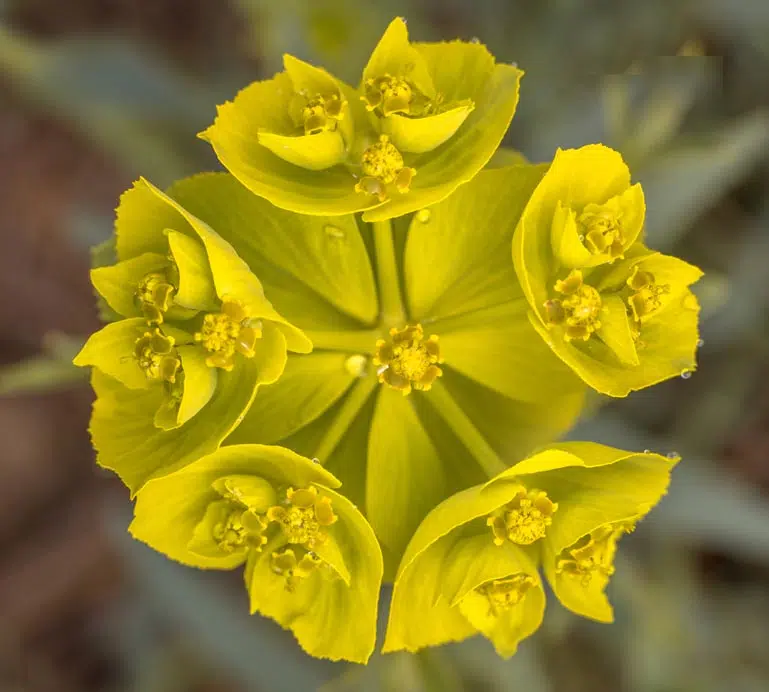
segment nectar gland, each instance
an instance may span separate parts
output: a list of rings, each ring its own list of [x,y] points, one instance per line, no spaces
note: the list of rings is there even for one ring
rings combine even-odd
[[[569,547],[561,551],[556,562],[556,573],[578,580],[583,587],[588,587],[594,577],[601,579],[603,584],[614,572],[613,563],[617,548],[617,544],[622,535],[633,531],[635,525],[631,522],[621,522],[614,524],[607,524],[600,527],[582,537]]]
[[[324,528],[334,524],[338,518],[334,513],[330,499],[320,495],[314,486],[304,489],[297,489],[289,488],[286,493],[286,498],[283,504],[270,507],[266,514],[268,521],[278,523],[288,542],[292,544],[302,545],[311,550],[317,545],[322,544],[327,538]]]
[[[564,297],[546,301],[544,305],[549,323],[553,325],[561,325],[565,327],[564,336],[565,341],[578,340],[587,341],[593,333],[601,327],[600,316],[602,309],[602,303],[601,296],[595,288],[584,283],[582,272],[574,268],[564,280],[557,280],[553,289]]]
[[[532,576],[521,572],[504,579],[494,580],[485,583],[476,589],[476,592],[487,597],[489,605],[489,614],[496,617],[518,605],[522,602],[530,588],[536,585],[536,581]]]
[[[164,320],[164,313],[171,307],[176,289],[164,272],[153,272],[146,275],[139,283],[134,295],[139,307],[150,324],[161,324]]]
[[[318,94],[312,98],[300,97],[305,105],[301,105],[298,120],[306,135],[317,134],[326,131],[335,131],[340,120],[344,118],[344,103],[337,94],[326,96]]]
[[[548,528],[552,523],[552,516],[558,508],[558,504],[551,501],[548,497],[546,492],[537,490],[527,490],[522,488],[513,499],[499,510],[487,518],[487,525],[491,527],[495,545],[500,546],[507,540],[520,545],[529,545],[544,537]]]
[[[245,310],[239,303],[231,301],[224,301],[221,312],[207,314],[204,318],[201,330],[194,335],[195,340],[199,342],[210,354],[206,359],[206,364],[210,367],[217,367],[230,372],[234,365],[234,356],[237,351],[248,358],[254,357],[256,341],[261,337],[261,324],[257,321],[250,320]]]
[[[181,367],[181,361],[174,346],[175,340],[171,337],[164,334],[157,328],[151,331],[146,332],[136,340],[134,348],[134,356],[147,378],[151,380],[161,380],[173,384]]]
[[[376,353],[372,362],[377,368],[379,382],[401,391],[407,396],[413,389],[428,391],[436,379],[442,375],[442,370],[437,364],[442,362],[438,336],[432,335],[425,340],[422,326],[419,324],[401,329],[394,328],[390,329],[391,340],[387,341],[381,339],[376,342]]]
[[[367,194],[376,195],[381,203],[388,198],[387,188],[393,185],[400,194],[408,192],[412,180],[416,172],[413,168],[405,167],[403,157],[400,152],[390,141],[388,135],[382,134],[377,142],[371,145],[363,152],[361,160],[361,170],[363,175],[355,186],[355,191]]]
[[[619,218],[616,212],[605,205],[592,203],[587,205],[578,217],[577,222],[580,228],[580,236],[585,246],[591,254],[608,254],[612,260],[622,257],[623,253],[625,240]]]

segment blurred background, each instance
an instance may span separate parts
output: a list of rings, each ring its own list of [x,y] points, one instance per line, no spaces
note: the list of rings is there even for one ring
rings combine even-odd
[[[0,692],[186,692],[344,690],[551,692],[763,692],[769,689],[769,108],[769,3],[765,0],[377,0],[0,0]],[[354,82],[380,33],[394,15],[406,15],[412,36],[425,40],[479,37],[502,61],[514,61],[526,71],[520,106],[506,142],[533,160],[550,160],[556,148],[601,141],[621,150],[647,193],[649,245],[697,263],[708,273],[697,289],[703,305],[700,369],[694,374],[599,408],[572,436],[632,448],[683,454],[667,499],[625,542],[611,591],[618,622],[610,627],[578,619],[550,602],[544,627],[509,661],[500,661],[481,639],[416,655],[374,657],[370,666],[349,668],[311,660],[273,623],[249,617],[239,575],[187,571],[133,542],[125,532],[131,506],[122,485],[96,468],[86,431],[91,397],[85,378],[68,361],[97,322],[88,276],[89,246],[108,237],[118,196],[140,173],[162,187],[178,177],[218,166],[207,145],[193,136],[212,121],[216,107],[248,82],[274,74],[285,51],[320,64]]]

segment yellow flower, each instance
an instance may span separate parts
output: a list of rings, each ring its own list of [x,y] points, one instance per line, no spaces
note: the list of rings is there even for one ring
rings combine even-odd
[[[641,242],[645,205],[640,184],[630,185],[630,173],[619,154],[601,145],[591,145],[575,150],[560,150],[523,210],[513,241],[513,254],[516,270],[530,305],[532,324],[553,351],[593,388],[602,393],[619,397],[695,368],[699,305],[688,287],[699,279],[703,272],[684,261],[649,250]]]
[[[200,135],[211,144],[223,165],[250,190],[282,208],[306,214],[341,215],[364,211],[364,221],[384,220],[409,213],[444,199],[460,185],[471,179],[489,160],[502,139],[517,106],[520,71],[512,65],[497,64],[485,47],[475,42],[410,43],[405,22],[396,18],[388,27],[367,63],[358,91],[321,69],[285,55],[285,71],[269,80],[257,82],[243,89],[232,102],[219,107],[215,123]]]
[[[578,442],[554,445],[512,466],[486,483],[455,494],[436,507],[418,527],[402,559],[395,582],[384,651],[410,650],[462,640],[480,631],[491,640],[500,656],[512,656],[521,640],[536,631],[542,620],[545,603],[537,568],[541,566],[555,594],[564,606],[583,616],[606,622],[613,618],[604,590],[614,570],[613,562],[620,536],[630,531],[664,495],[675,460],[647,452],[636,454],[593,443]]]
[[[129,528],[133,536],[182,564],[209,569],[232,569],[245,564],[245,584],[250,596],[251,610],[273,619],[294,633],[300,645],[312,656],[365,663],[375,645],[377,604],[382,574],[382,555],[373,532],[359,511],[344,496],[333,490],[341,485],[334,476],[310,460],[283,448],[258,445],[240,445],[224,448],[196,460],[177,472],[147,482],[137,494],[134,520]]]
[[[133,492],[153,474],[162,474],[215,449],[243,416],[259,385],[277,380],[285,366],[287,350],[308,352],[312,345],[302,332],[285,320],[266,299],[260,282],[231,246],[210,227],[146,181],[141,180],[122,197],[117,216],[114,263],[91,270],[92,282],[116,319],[91,336],[74,361],[78,366],[94,366],[92,381],[97,397],[91,422],[91,434],[100,464],[117,472]]]

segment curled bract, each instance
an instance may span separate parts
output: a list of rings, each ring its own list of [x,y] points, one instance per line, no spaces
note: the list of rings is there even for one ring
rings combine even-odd
[[[478,632],[490,639],[501,656],[512,656],[520,641],[538,629],[546,605],[538,570],[541,566],[557,598],[568,608],[584,616],[601,621],[612,621],[612,611],[604,592],[614,568],[613,562],[618,540],[649,512],[665,493],[676,460],[647,452],[638,454],[593,443],[577,442],[554,445],[512,466],[488,482],[457,493],[438,505],[420,524],[406,550],[396,577],[384,651],[410,650],[461,640]]]
[[[182,564],[209,569],[232,569],[245,564],[245,584],[250,596],[251,612],[266,615],[293,632],[301,646],[312,656],[365,663],[374,649],[378,598],[382,575],[382,555],[372,529],[352,503],[335,490],[340,481],[316,463],[284,448],[260,445],[237,445],[222,448],[197,460],[177,472],[150,481],[137,493],[134,519],[129,529],[133,536]]]
[[[601,393],[619,397],[696,368],[699,304],[689,287],[701,277],[702,271],[684,261],[646,248],[641,241],[645,207],[641,184],[630,185],[630,172],[618,153],[602,145],[590,145],[574,150],[560,150],[524,208],[513,239],[513,257],[516,270],[530,305],[531,323],[555,353],[589,385]]]

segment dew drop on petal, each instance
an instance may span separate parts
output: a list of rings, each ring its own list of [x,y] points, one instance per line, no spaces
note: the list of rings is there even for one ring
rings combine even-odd
[[[420,209],[416,214],[416,218],[419,222],[424,223],[428,223],[431,217],[431,211],[428,209]]]
[[[652,452],[652,450],[648,449],[644,449],[643,452],[645,454],[651,454]]]
[[[697,342],[696,344],[698,348],[701,348],[703,345],[704,347],[705,342],[704,340],[700,338]]]
[[[674,451],[669,451],[666,455],[667,458],[673,460],[671,459],[676,459],[680,457],[678,453]]]
[[[680,375],[682,379],[690,379],[692,376],[692,371],[687,369],[684,369],[681,373]]]
[[[368,358],[364,355],[360,354],[356,354],[348,357],[345,361],[344,366],[346,371],[350,374],[356,377],[364,377],[366,373],[366,369],[368,364]]]
[[[470,43],[474,44],[478,44],[480,43],[480,39],[477,37],[473,37],[470,39]]]
[[[319,458],[315,457],[314,456],[311,460],[312,462],[316,464],[320,464],[320,462]]]
[[[333,225],[324,225],[324,231],[326,235],[330,238],[336,239],[340,239],[340,240],[345,238],[345,234],[343,230]]]

